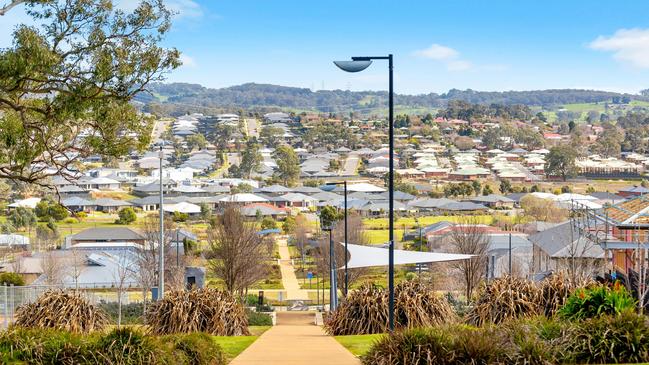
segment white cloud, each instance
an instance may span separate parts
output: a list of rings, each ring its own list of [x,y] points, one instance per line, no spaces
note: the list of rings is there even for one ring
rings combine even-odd
[[[182,66],[185,67],[193,68],[197,66],[196,61],[191,57],[183,53],[181,53],[180,58],[181,63],[182,61]]]
[[[611,36],[599,36],[588,45],[592,49],[604,51],[613,52],[613,57],[620,62],[627,63],[638,68],[649,68],[649,29],[633,28],[635,29],[621,29],[617,31]]]
[[[428,48],[422,50],[414,51],[415,55],[425,58],[436,60],[447,60],[454,59],[459,56],[459,52],[449,47],[437,44],[433,44]]]
[[[203,10],[199,4],[192,0],[166,0],[165,3],[170,10],[175,13],[177,18],[195,18],[203,16]]]
[[[438,44],[432,44],[431,46],[425,49],[415,51],[413,54],[418,57],[439,61],[443,63],[449,71],[465,71],[471,69],[473,66],[471,62],[461,59],[458,51],[452,48]]]

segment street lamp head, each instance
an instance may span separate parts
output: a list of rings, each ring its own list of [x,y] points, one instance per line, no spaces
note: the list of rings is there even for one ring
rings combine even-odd
[[[334,61],[334,64],[339,68],[344,71],[353,73],[362,71],[371,65],[372,61],[370,60],[354,60],[350,61]]]

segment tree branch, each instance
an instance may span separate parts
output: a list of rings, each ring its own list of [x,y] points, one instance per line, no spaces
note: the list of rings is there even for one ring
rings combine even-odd
[[[7,4],[0,8],[0,16],[4,16],[10,10],[18,5],[26,2],[26,0],[13,0],[8,4]]]

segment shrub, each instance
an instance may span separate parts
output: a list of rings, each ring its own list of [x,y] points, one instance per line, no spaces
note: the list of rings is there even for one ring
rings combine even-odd
[[[462,364],[489,364],[504,363],[508,356],[511,349],[502,335],[495,333],[488,333],[483,329],[478,329],[465,326],[449,326],[422,328],[399,331],[379,339],[362,359],[363,364],[382,365],[420,365],[437,364],[441,365]]]
[[[4,272],[5,273],[0,273],[0,285],[5,285],[24,286],[25,282],[22,276],[18,273]]]
[[[83,336],[64,331],[48,329],[24,329],[15,327],[0,334],[0,363],[55,364],[81,364],[85,365],[104,364],[128,364],[223,365],[227,363],[222,349],[206,334],[199,333],[158,337],[147,335],[127,327],[116,329],[106,334],[98,333]]]
[[[272,326],[272,320],[271,316],[265,313],[257,312],[250,310],[246,310],[248,319],[248,325],[251,326]]]
[[[185,222],[189,219],[189,215],[186,213],[182,213],[177,211],[173,213],[172,217],[172,221],[175,222]]]
[[[216,344],[209,335],[202,333],[192,333],[188,334],[167,336],[161,338],[161,342],[169,342],[173,343],[176,355],[173,363],[181,363],[190,365],[219,365],[227,363],[227,359],[221,347]],[[180,361],[180,356],[177,355],[182,355],[184,361]]]
[[[118,219],[114,222],[117,224],[127,225],[136,221],[137,220],[137,216],[133,208],[131,207],[125,207],[118,212]]]
[[[154,341],[149,337],[144,336],[141,332],[125,327],[114,329],[96,342],[94,350],[98,358],[102,359],[101,363],[112,364],[152,364],[157,363],[159,349]]]
[[[0,333],[0,359],[3,363],[15,363],[21,361],[31,364],[92,364],[92,356],[89,343],[93,337],[82,337],[69,332],[51,329],[29,329],[13,327],[8,330]]]
[[[649,325],[647,317],[628,311],[617,315],[605,315],[596,317],[579,322],[577,331],[572,337],[572,344],[576,362],[581,363],[639,363],[646,362],[649,358]]]
[[[243,305],[230,293],[220,290],[204,288],[206,289],[197,289],[168,292],[163,299],[152,304],[147,310],[146,317],[152,333],[160,335],[180,333],[205,332],[214,335],[229,336],[248,335],[247,324],[247,317]]]
[[[78,293],[74,291],[56,290],[49,290],[40,296],[35,302],[22,305],[16,311],[14,326],[29,328],[51,328],[65,330],[75,333],[88,333],[92,331],[102,330],[109,322],[105,313],[100,309],[90,303]]]
[[[122,315],[121,322],[123,325],[142,324],[144,323],[143,318],[143,303],[130,303],[128,304],[122,304]],[[118,319],[118,303],[114,302],[108,303],[102,303],[98,305],[108,316],[112,323],[117,323]]]
[[[567,319],[581,319],[592,318],[600,315],[607,314],[613,315],[622,313],[626,311],[633,311],[636,307],[636,301],[631,295],[623,286],[617,282],[612,288],[601,285],[589,288],[579,289],[568,298],[565,304],[559,311],[560,316]]]

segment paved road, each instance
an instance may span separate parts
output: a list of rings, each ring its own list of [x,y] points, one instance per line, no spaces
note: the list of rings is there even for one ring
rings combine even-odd
[[[359,158],[358,154],[354,153],[350,153],[347,157],[345,161],[342,169],[340,173],[340,176],[353,176],[357,175],[357,170],[359,162]]]
[[[159,140],[161,136],[167,129],[172,122],[169,120],[156,120],[155,122],[154,120],[154,125],[152,131],[152,138],[151,140],[154,144],[157,140]]]
[[[245,123],[247,127],[247,133],[249,137],[259,137],[259,129],[258,131],[259,126],[258,121],[255,119],[245,119]]]
[[[314,312],[277,312],[277,324],[265,333],[229,364],[232,365],[253,365],[258,364],[273,365],[360,365],[360,361],[333,338],[325,334],[321,327],[314,325]]]
[[[541,178],[534,174],[527,168],[524,166],[519,162],[514,162],[513,165],[521,172],[525,174],[528,180],[533,181],[539,181],[542,179]]]

